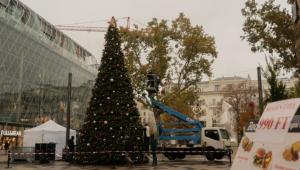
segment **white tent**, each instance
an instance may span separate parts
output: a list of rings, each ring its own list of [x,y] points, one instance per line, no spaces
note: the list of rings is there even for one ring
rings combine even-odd
[[[45,123],[31,129],[28,129],[24,131],[23,145],[25,147],[34,147],[36,142],[37,143],[56,143],[56,153],[55,159],[61,159],[62,157],[62,151],[63,149],[66,145],[66,128],[62,126],[51,120],[50,120],[46,122]],[[76,131],[71,129],[70,130],[70,136],[74,136],[75,140],[74,143],[76,140]]]

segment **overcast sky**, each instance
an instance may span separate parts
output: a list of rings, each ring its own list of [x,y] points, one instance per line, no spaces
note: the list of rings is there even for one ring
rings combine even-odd
[[[191,19],[192,24],[203,25],[205,32],[215,37],[218,54],[218,58],[213,65],[213,70],[214,78],[224,76],[245,76],[250,75],[252,79],[257,79],[256,67],[260,64],[265,66],[265,60],[262,54],[255,54],[251,52],[248,44],[240,39],[242,32],[242,26],[244,19],[240,12],[244,5],[244,0],[20,0],[25,4],[54,25],[63,24],[68,24],[89,21],[100,21],[95,23],[98,26],[108,26],[104,20],[108,20],[113,16],[120,18],[128,16],[132,18],[132,23],[139,24],[145,24],[153,18],[172,20],[177,17],[180,12],[182,12]],[[101,55],[104,44],[104,33],[100,32],[93,32],[88,33],[84,32],[65,32],[80,44],[90,51],[99,58]],[[286,0],[279,0],[285,7],[290,8],[286,4]]]

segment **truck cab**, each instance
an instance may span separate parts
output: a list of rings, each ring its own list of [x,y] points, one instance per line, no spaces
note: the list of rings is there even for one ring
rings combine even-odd
[[[230,137],[228,132],[226,129],[218,127],[205,127],[203,128],[202,129],[201,137],[202,139],[202,145],[206,146],[207,147],[212,147],[215,149],[223,149],[230,148],[231,144],[230,141]]]
[[[207,159],[211,161],[215,159],[222,159],[224,155],[222,152],[213,152],[215,151],[219,151],[230,150],[231,148],[231,143],[229,134],[227,130],[223,128],[217,127],[204,127],[203,129],[202,127],[201,136],[202,140],[201,142],[202,146],[204,146],[206,151],[213,151],[210,153],[211,152],[207,152],[205,155]]]

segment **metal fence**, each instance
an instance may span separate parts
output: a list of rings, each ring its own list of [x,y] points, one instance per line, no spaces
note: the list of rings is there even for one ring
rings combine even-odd
[[[13,161],[24,160],[30,162],[32,162],[34,159],[34,151],[35,153],[34,147],[19,147],[11,149],[10,156],[11,154],[11,159],[12,163]]]

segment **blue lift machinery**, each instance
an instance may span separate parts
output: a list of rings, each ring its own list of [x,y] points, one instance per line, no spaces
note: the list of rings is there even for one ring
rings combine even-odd
[[[153,110],[156,121],[158,133],[158,138],[160,146],[160,150],[164,151],[164,155],[170,160],[180,159],[184,159],[187,154],[194,155],[205,155],[207,159],[211,161],[215,159],[222,159],[224,155],[228,155],[231,162],[231,154],[230,139],[229,134],[226,129],[218,127],[204,127],[200,121],[191,118],[184,114],[177,111],[162,103],[155,99],[156,95],[159,90],[160,78],[156,75],[151,73],[146,75],[148,79],[147,84],[147,89],[148,95],[145,96],[148,102],[153,108]],[[164,122],[161,118],[161,114],[166,114],[170,116],[176,120],[175,122]]]

